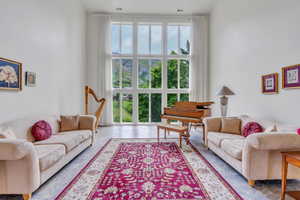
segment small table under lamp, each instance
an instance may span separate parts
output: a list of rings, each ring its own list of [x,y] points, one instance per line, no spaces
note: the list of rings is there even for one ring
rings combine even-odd
[[[222,96],[220,97],[221,111],[221,115],[222,117],[226,117],[227,113],[227,107],[228,101],[228,97],[225,96],[235,95],[234,92],[231,91],[228,87],[224,86],[223,86],[221,90],[219,91],[218,96]]]

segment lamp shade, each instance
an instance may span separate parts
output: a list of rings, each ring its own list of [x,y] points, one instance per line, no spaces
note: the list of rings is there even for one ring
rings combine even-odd
[[[224,86],[223,86],[221,90],[219,91],[218,95],[221,96],[231,95],[235,95],[235,93],[231,91],[228,87]]]

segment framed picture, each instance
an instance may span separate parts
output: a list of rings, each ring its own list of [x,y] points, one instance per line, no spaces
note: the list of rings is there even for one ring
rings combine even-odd
[[[267,94],[273,94],[278,93],[278,73],[272,73],[274,74],[270,74],[264,75],[262,77],[262,93]]]
[[[18,62],[10,60],[4,58],[0,58],[0,90],[6,90],[21,91],[22,89],[22,64]]]
[[[300,88],[300,64],[299,64],[297,65],[296,65],[285,67],[282,68],[282,88]]]
[[[36,73],[34,72],[26,72],[25,75],[25,85],[29,87],[35,87],[36,85]]]

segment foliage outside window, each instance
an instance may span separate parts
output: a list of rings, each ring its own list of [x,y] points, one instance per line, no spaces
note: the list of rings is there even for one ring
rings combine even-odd
[[[112,76],[113,98],[113,119],[115,123],[140,123],[161,122],[160,116],[164,106],[173,106],[178,101],[189,101],[189,70],[190,38],[191,26],[188,24],[136,23],[112,23]]]

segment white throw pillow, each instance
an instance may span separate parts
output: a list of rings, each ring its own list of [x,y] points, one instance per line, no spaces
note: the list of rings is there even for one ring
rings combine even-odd
[[[277,125],[276,126],[276,131],[279,132],[289,132],[293,133],[297,132],[297,129],[300,128],[300,126],[298,125],[289,125],[283,124],[279,124]]]
[[[17,139],[14,133],[11,129],[7,128],[8,129],[0,129],[0,139]]]
[[[266,132],[272,132],[276,130],[275,122],[274,122],[270,120],[263,119],[253,118],[247,115],[242,115],[238,117],[242,120],[242,129],[247,123],[251,122],[255,122],[259,124],[263,127],[265,133]]]

